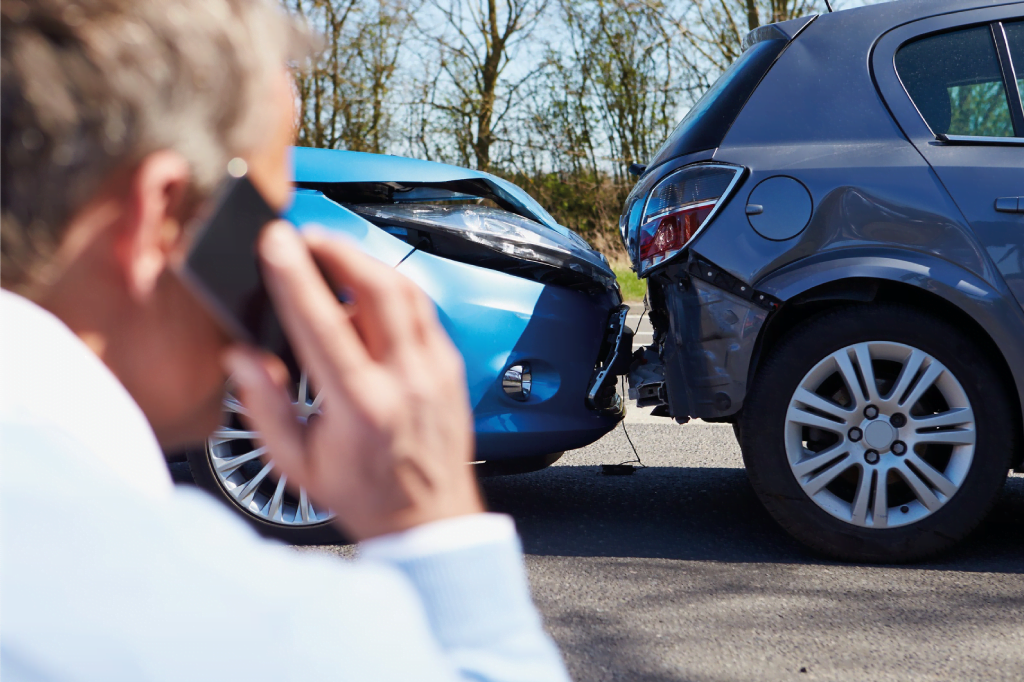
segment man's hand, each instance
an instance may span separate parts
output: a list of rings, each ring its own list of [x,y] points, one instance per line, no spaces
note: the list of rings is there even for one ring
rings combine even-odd
[[[248,348],[235,347],[224,356],[253,429],[259,430],[278,471],[291,486],[304,486],[314,500],[334,511],[342,529],[357,541],[445,518],[483,511],[472,467],[473,433],[462,359],[438,321],[434,305],[413,282],[351,246],[320,231],[301,235],[283,221],[266,227],[259,244],[264,276],[276,309],[301,365],[306,368],[322,399],[322,415],[307,426],[298,423],[285,387],[289,379],[280,360]],[[318,269],[317,263],[336,290],[344,289],[354,299],[352,305],[342,306]]]

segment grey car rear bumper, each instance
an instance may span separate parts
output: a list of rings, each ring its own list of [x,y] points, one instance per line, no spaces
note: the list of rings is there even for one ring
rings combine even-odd
[[[708,263],[692,259],[685,267],[671,268],[659,277],[661,306],[666,324],[656,332],[654,345],[637,350],[628,376],[631,398],[638,400],[638,406],[665,406],[657,410],[682,422],[689,418],[720,419],[737,413],[742,407],[746,394],[749,369],[760,330],[775,304],[774,300],[747,289],[745,285],[733,281]]]

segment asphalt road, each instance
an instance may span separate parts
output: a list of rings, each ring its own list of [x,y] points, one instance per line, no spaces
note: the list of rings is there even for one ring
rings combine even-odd
[[[739,451],[729,426],[696,422],[682,426],[632,409],[624,424],[646,467],[627,477],[602,476],[598,465],[633,459],[621,426],[594,445],[567,454],[550,469],[530,474],[486,479],[483,486],[491,509],[512,514],[522,535],[532,588],[549,630],[560,645],[575,681],[593,682],[609,680],[667,681],[840,680],[901,681],[1024,680],[1024,475],[1013,475],[989,521],[951,555],[925,564],[904,567],[837,564],[812,555],[781,531],[761,507],[746,479]],[[650,326],[645,318],[635,341],[650,344]],[[351,548],[323,548],[311,550],[351,556]],[[632,310],[629,322],[636,328],[641,308]]]
[[[629,477],[600,476],[598,464],[619,462],[633,457],[621,427],[590,447],[569,453],[549,469],[531,474],[487,479],[483,485],[491,508],[514,515],[523,539],[531,584],[548,629],[561,646],[574,679],[579,681],[636,680],[655,682],[749,680],[1024,680],[1024,476],[1013,475],[990,521],[952,555],[930,563],[906,567],[844,565],[818,559],[786,536],[760,507],[746,479],[730,427],[717,424],[627,423],[627,428],[646,467]],[[316,548],[324,552],[350,554],[344,548]]]
[[[647,468],[630,477],[599,476],[596,464],[622,461],[632,454],[620,428],[589,448],[571,453],[545,472],[486,481],[485,488],[492,508],[513,514],[523,537],[534,595],[577,680],[1024,680],[1024,476],[1014,476],[990,521],[965,545],[941,561],[909,567],[839,565],[811,555],[781,531],[760,507],[742,471],[739,452],[728,426],[700,424],[626,424]]]

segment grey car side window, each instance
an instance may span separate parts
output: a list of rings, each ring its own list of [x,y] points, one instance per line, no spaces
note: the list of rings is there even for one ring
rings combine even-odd
[[[1016,76],[1016,80],[1020,96],[1024,101],[1024,21],[1019,21],[1004,24],[1004,28],[1011,58]]]
[[[909,95],[934,133],[961,136],[994,137],[1014,137],[1014,131],[1007,95],[995,43],[990,29],[987,25],[930,36],[907,44],[898,51],[895,58],[896,69]]]

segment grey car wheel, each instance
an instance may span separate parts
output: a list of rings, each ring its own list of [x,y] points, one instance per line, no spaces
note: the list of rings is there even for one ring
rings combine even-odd
[[[303,487],[296,498],[286,490],[287,477],[274,475],[274,463],[272,459],[264,461],[265,447],[259,447],[255,441],[259,434],[248,429],[240,422],[240,416],[245,414],[245,408],[229,392],[224,399],[225,424],[207,439],[206,450],[214,473],[220,485],[236,505],[261,521],[277,525],[298,527],[322,525],[331,521],[335,515],[329,510],[315,505]],[[294,402],[297,418],[304,422],[320,414],[320,398],[311,394],[307,375],[303,372],[298,383]]]
[[[992,508],[1007,475],[1015,441],[1014,400],[1010,388],[981,343],[941,318],[909,306],[892,303],[845,305],[812,317],[779,338],[758,370],[742,412],[739,432],[744,460],[753,488],[768,511],[793,536],[818,551],[843,560],[894,562],[922,559],[952,546],[972,531]]]
[[[830,354],[804,376],[790,401],[786,417],[785,445],[792,474],[808,497],[835,518],[865,528],[889,528],[916,522],[939,510],[961,487],[970,469],[975,449],[976,433],[973,409],[962,385],[948,368],[928,353],[904,344],[878,341],[849,345]]]

